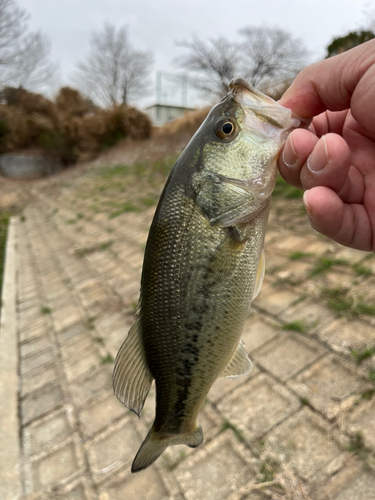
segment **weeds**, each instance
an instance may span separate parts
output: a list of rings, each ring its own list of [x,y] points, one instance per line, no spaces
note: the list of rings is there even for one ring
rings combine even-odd
[[[287,323],[282,326],[282,329],[285,330],[294,331],[300,333],[305,333],[306,331],[306,325],[304,322],[300,321],[296,321],[288,323]]]
[[[317,261],[313,268],[311,270],[308,276],[310,278],[322,273],[328,270],[334,266],[335,265],[343,265],[347,266],[348,264],[347,260],[341,259],[336,259],[324,257],[320,257]]]
[[[360,364],[365,360],[375,354],[375,345],[373,345],[361,350],[351,350],[351,354],[357,362],[359,364]],[[374,373],[374,381],[375,379],[375,371]]]
[[[289,255],[289,259],[293,261],[296,261],[306,257],[310,257],[314,254],[310,253],[301,251],[297,251],[295,252],[294,252]]]
[[[369,455],[371,454],[371,450],[368,449],[365,445],[363,437],[361,433],[359,432],[358,432],[352,436],[350,436],[350,441],[346,448],[347,448],[347,450],[359,457],[363,462],[367,463]]]
[[[334,311],[347,314],[354,317],[361,315],[375,316],[375,303],[370,301],[366,302],[359,297],[354,299],[352,296],[348,295],[349,289],[339,287],[334,289],[324,288],[321,291],[321,297],[327,301],[327,306]]]
[[[91,246],[92,247],[85,247],[78,249],[76,249],[74,253],[79,257],[81,258],[89,254],[93,253],[97,251],[103,251],[110,247],[113,243],[113,240],[108,240],[107,242],[103,242],[99,244]]]
[[[372,275],[372,272],[370,268],[361,264],[354,264],[352,267],[352,269],[356,272],[358,276],[367,276],[367,277]]]
[[[49,314],[53,311],[52,310],[50,307],[46,306],[42,306],[40,309],[41,314]]]
[[[114,363],[114,359],[111,354],[108,353],[106,356],[102,357],[101,358],[101,364],[109,364]]]
[[[243,443],[245,442],[245,438],[242,432],[233,424],[227,420],[224,420],[222,426],[220,430],[220,432],[224,432],[225,430],[229,429],[233,432],[237,439],[239,441]]]

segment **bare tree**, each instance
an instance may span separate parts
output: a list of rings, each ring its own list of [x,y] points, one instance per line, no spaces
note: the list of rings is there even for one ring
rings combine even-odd
[[[50,45],[49,40],[39,32],[31,33],[27,31],[27,16],[26,12],[18,7],[14,0],[0,0],[0,86],[10,85],[13,86],[21,86],[31,89],[35,89],[44,85],[55,75],[57,67],[49,61]]]
[[[207,42],[201,41],[198,37],[193,36],[193,42],[184,41],[176,43],[178,46],[189,49],[190,53],[181,58],[175,60],[176,64],[185,69],[197,73],[196,77],[192,82],[195,87],[207,94],[212,93],[216,94],[220,96],[226,93],[228,85],[236,74],[239,59],[238,55],[241,48],[240,44],[233,42],[229,42],[225,37],[219,37],[215,39],[211,39]]]
[[[255,87],[263,88],[270,85],[271,82],[278,84],[283,81],[289,80],[295,77],[298,72],[306,65],[308,53],[301,40],[293,38],[289,32],[278,28],[264,27],[246,27],[238,32],[246,39],[242,46],[241,54],[243,57],[241,67],[244,77]]]
[[[79,63],[77,72],[72,79],[82,92],[89,96],[106,105],[127,104],[136,98],[147,93],[149,89],[148,77],[153,63],[153,57],[151,52],[135,50],[129,42],[127,28],[121,26],[118,30],[114,25],[106,23],[101,31],[93,33],[91,41],[91,51],[85,62]]]
[[[248,27],[238,31],[244,41],[230,41],[223,37],[212,39],[207,43],[194,36],[192,42],[183,41],[176,44],[187,49],[191,52],[175,61],[177,65],[196,74],[196,79],[192,81],[194,86],[204,92],[219,95],[225,94],[229,82],[232,78],[240,76],[247,79],[252,85],[262,88],[270,88],[270,84],[277,86],[284,81],[292,78],[303,68],[306,63],[308,53],[300,40],[295,39],[287,32],[278,28],[268,28]]]

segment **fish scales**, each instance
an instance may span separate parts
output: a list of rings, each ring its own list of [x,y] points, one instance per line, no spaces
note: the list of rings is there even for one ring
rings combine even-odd
[[[252,365],[240,340],[242,329],[249,312],[252,298],[259,290],[264,273],[263,245],[269,210],[269,199],[275,183],[277,155],[288,133],[300,123],[290,112],[254,89],[241,79],[230,84],[230,92],[210,113],[178,160],[163,190],[149,233],[142,272],[139,317],[117,355],[114,372],[114,388],[116,396],[139,416],[152,381],[156,382],[156,411],[155,420],[132,465],[133,472],[147,468],[170,445],[183,443],[194,448],[203,442],[203,433],[197,421],[199,411],[214,381],[221,376],[235,376],[250,372]]]

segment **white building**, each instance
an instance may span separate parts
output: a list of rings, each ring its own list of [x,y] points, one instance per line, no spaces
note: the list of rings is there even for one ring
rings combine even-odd
[[[156,126],[161,126],[168,122],[172,121],[183,116],[187,113],[194,111],[194,108],[189,108],[181,106],[170,105],[160,104],[155,104],[147,107],[144,112],[148,115],[152,122]]]

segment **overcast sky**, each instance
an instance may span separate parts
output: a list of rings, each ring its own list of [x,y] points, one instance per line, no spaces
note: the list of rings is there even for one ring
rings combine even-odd
[[[109,21],[117,26],[128,25],[130,40],[137,49],[153,50],[155,60],[153,82],[157,71],[176,71],[172,63],[173,59],[183,53],[183,49],[176,47],[175,42],[179,40],[190,40],[193,33],[203,39],[207,39],[221,35],[231,38],[237,38],[238,29],[248,26],[276,26],[287,30],[294,36],[302,39],[311,53],[312,60],[318,60],[324,57],[326,47],[334,37],[365,27],[368,22],[365,12],[374,12],[375,0],[188,0],[18,0],[17,4],[30,14],[29,26],[31,30],[40,30],[49,37],[52,43],[52,58],[60,63],[61,84],[71,84],[69,78],[78,62],[83,59],[89,50],[89,42],[92,31],[101,29],[104,22]],[[148,99],[139,104],[148,104],[156,100],[155,91]]]

